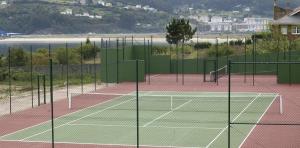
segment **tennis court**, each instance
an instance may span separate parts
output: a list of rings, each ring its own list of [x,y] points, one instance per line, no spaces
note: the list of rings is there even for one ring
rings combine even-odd
[[[79,94],[72,94],[69,108],[77,108],[71,104],[78,99],[110,98],[108,101],[59,117],[55,119],[55,143],[85,144],[101,146],[110,145],[129,147],[136,146],[138,140],[141,146],[154,147],[227,147],[228,113],[228,93],[222,92],[188,92],[144,91],[139,93],[138,102],[137,101],[135,92],[127,94],[108,94],[103,93]],[[231,99],[230,104],[231,108],[230,115],[231,122],[259,122],[268,109],[274,102],[279,95],[275,93],[236,92],[231,94]],[[51,143],[51,122],[49,121],[2,136],[0,140],[5,141],[32,142],[38,142]],[[234,133],[231,136],[231,143],[232,147],[240,147],[256,125],[245,125],[240,127],[237,127],[247,135],[241,135]],[[139,109],[137,113],[137,105]]]

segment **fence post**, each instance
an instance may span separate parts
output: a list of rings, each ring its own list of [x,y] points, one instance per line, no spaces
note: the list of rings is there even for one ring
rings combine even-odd
[[[97,53],[96,49],[96,45],[95,40],[93,45],[94,55],[94,66],[93,64],[94,72],[94,89],[96,92],[97,88],[97,79],[96,64],[96,57]]]
[[[228,148],[230,148],[231,144],[230,143],[231,139],[230,135],[231,137],[231,114],[230,116],[231,108],[231,62],[229,59],[228,64],[228,120],[227,118],[228,122],[228,126],[227,124],[228,130]]]
[[[137,136],[137,148],[139,148],[139,62],[140,61],[136,60],[136,120]]]
[[[148,53],[148,83],[150,86],[151,76],[151,56],[150,43],[148,39],[148,47],[147,45]]]
[[[44,104],[46,104],[46,77],[44,74],[42,78],[43,78],[43,90],[44,100]]]
[[[108,53],[107,44],[107,39],[105,42],[105,50],[106,48],[105,57],[105,61],[106,67],[105,65],[106,71],[105,69],[106,77],[106,85],[108,88],[108,62],[107,64],[108,60],[107,57],[108,59],[108,55],[107,51]]]
[[[30,64],[30,69],[31,79],[30,77],[31,81],[31,93],[32,105],[32,109],[34,107],[34,103],[33,102],[34,98],[33,97],[34,93],[33,90],[34,92],[33,83],[33,48],[31,44],[30,49],[30,61],[31,59]]]
[[[117,50],[116,48],[117,52],[117,70],[116,68],[117,72],[117,85],[119,82],[119,40],[117,37],[117,44],[116,42],[117,46]]]
[[[247,45],[246,40],[247,40],[245,36],[244,50],[244,63],[245,61],[244,68],[244,83],[246,83],[247,79],[246,81],[247,67],[247,63],[246,65],[247,59]]]
[[[51,127],[52,143],[52,148],[54,148],[54,141],[55,143],[54,138],[54,111],[53,96],[53,78],[52,63],[52,59],[49,59],[50,73],[50,93],[51,109]]]
[[[38,106],[40,106],[40,75],[37,76],[38,90]]]
[[[182,41],[182,52],[181,50],[182,54],[181,52],[182,56],[182,66],[181,64],[182,70],[182,85],[184,85],[184,41]]]
[[[176,82],[178,82],[178,78],[179,70],[178,65],[179,67],[179,54],[178,47],[178,43],[176,43],[176,58],[177,56],[176,65]]]
[[[80,59],[81,57],[80,62],[80,66],[81,80],[81,92],[83,95],[83,46],[81,41],[80,50]]]
[[[9,61],[8,60],[9,72],[9,95],[10,109],[10,115],[12,112],[12,97],[11,82],[11,49],[9,46],[8,53],[9,53],[8,57]]]
[[[143,45],[144,49],[144,52],[143,50],[144,54],[144,59],[145,65],[144,70],[147,78],[147,63],[148,65],[147,60],[146,47],[146,40],[144,36],[144,47]]]
[[[67,75],[67,81],[66,85],[67,89],[67,99],[69,96],[69,62],[68,58],[69,58],[68,48],[68,44],[66,42],[66,62],[67,66],[66,69],[67,73],[66,71]]]
[[[216,38],[216,65],[215,68],[216,66],[215,73],[215,81],[217,84],[218,86],[218,77],[219,73],[218,75],[219,63],[219,52],[218,54],[219,50],[218,47],[219,49],[218,45],[219,47],[218,38]]]

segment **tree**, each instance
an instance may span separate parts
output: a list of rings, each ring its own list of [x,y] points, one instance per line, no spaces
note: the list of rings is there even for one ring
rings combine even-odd
[[[80,62],[80,54],[77,50],[73,48],[69,48],[68,51],[68,58],[67,56],[66,49],[64,48],[56,48],[55,51],[54,49],[55,57],[58,63],[61,64],[79,64]]]
[[[25,66],[28,59],[28,54],[21,48],[12,48],[10,51],[10,58],[11,66]],[[9,59],[8,57],[7,59]]]
[[[194,28],[194,30],[190,24],[189,20],[181,19],[176,19],[174,18],[166,27],[167,32],[166,37],[167,42],[170,44],[174,44],[178,45],[179,42],[181,42],[183,43],[190,40],[196,32],[197,30],[197,28]]]

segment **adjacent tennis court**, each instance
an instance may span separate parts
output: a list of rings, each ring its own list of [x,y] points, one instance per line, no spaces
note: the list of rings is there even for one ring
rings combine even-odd
[[[62,143],[83,144],[98,145],[135,146],[137,142],[137,132],[139,135],[139,143],[141,146],[156,147],[226,147],[227,143],[228,115],[228,93],[222,92],[172,92],[144,91],[139,93],[139,101],[137,101],[135,92],[127,94],[108,94],[102,93],[80,94],[71,94],[69,108],[76,108],[73,104],[78,99],[92,99],[104,97],[110,98],[108,101],[59,117],[55,119],[55,143]],[[230,116],[231,122],[253,122],[257,123],[263,116],[274,102],[279,95],[275,93],[249,93],[237,92],[231,94],[230,108]],[[2,136],[0,140],[5,141],[40,142],[51,143],[51,123],[49,121],[13,133]],[[245,125],[239,128],[244,133],[249,133],[243,135],[232,133],[232,147],[240,147],[256,125]],[[139,110],[137,119],[137,105]],[[137,129],[137,122],[139,125]]]

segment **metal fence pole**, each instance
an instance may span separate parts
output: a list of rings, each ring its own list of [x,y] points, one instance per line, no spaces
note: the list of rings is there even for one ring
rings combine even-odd
[[[247,63],[246,65],[247,59],[247,46],[246,39],[245,37],[244,50],[244,62],[245,60],[244,69],[244,83],[246,83],[247,79],[246,81],[247,67]]]
[[[68,49],[68,45],[66,42],[66,60],[67,68],[66,66],[67,80],[66,86],[67,88],[67,98],[69,98],[69,56]]]
[[[136,60],[136,120],[137,136],[137,148],[139,148],[139,62],[140,61]]]
[[[288,56],[289,64],[289,85],[292,85],[291,74],[292,71],[290,61],[291,63],[291,47],[292,43],[290,39],[289,41],[289,50],[288,48],[289,52],[288,50],[289,54],[289,58]]]
[[[81,80],[81,92],[82,94],[84,90],[83,89],[83,45],[81,41],[80,50],[80,59],[81,57],[80,62],[80,66]]]
[[[105,65],[106,71],[105,69],[106,77],[106,85],[108,88],[108,62],[107,64],[108,60],[107,57],[108,59],[108,51],[107,47],[108,49],[107,44],[107,39],[105,42],[105,50],[106,48],[105,55],[105,61],[106,67]]]
[[[144,59],[145,65],[144,69],[146,77],[147,77],[147,63],[148,65],[147,60],[146,47],[146,40],[144,36],[144,47],[143,45],[144,49],[144,52],[143,50],[144,54]]]
[[[9,95],[10,109],[10,115],[12,112],[12,97],[11,82],[11,49],[9,46],[8,53],[9,53],[8,58],[9,73]]]
[[[37,80],[38,86],[37,85],[38,88],[38,106],[40,106],[40,75],[37,76]]]
[[[123,38],[122,45],[122,55],[123,57],[122,58],[124,62],[125,59],[125,38]]]
[[[46,76],[44,75],[42,76],[43,82],[43,90],[44,100],[44,104],[46,104]]]
[[[176,82],[178,82],[179,78],[178,79],[179,71],[179,67],[178,69],[179,63],[179,54],[178,47],[178,43],[176,43],[176,58],[177,56],[176,63]]]
[[[184,85],[184,40],[182,43],[182,52],[181,50],[182,54],[181,52],[182,56],[182,66],[181,64],[182,70],[182,85]]]
[[[231,144],[230,141],[231,143],[231,114],[230,116],[231,110],[231,62],[229,59],[228,64],[228,120],[227,118],[228,122],[227,124],[228,130],[228,148],[230,148]]]
[[[256,40],[255,42],[256,38],[255,40],[256,36],[257,35],[253,35],[253,43],[252,56],[252,60],[253,62],[252,67],[253,65],[252,70],[252,81],[253,85],[252,83],[253,87],[255,84],[254,79],[255,81],[255,44]]]
[[[116,42],[117,46],[117,50],[116,48],[117,52],[117,58],[116,56],[117,59],[116,63],[117,61],[117,69],[116,67],[117,73],[117,85],[119,82],[119,40],[117,37],[117,44]]]
[[[151,82],[151,76],[150,78],[151,74],[151,51],[149,46],[151,45],[149,45],[150,43],[148,39],[148,47],[147,45],[148,53],[148,82],[149,86]]]
[[[53,95],[53,72],[52,67],[53,69],[52,64],[52,59],[49,60],[50,72],[50,93],[51,109],[51,127],[52,143],[52,148],[56,147],[55,146],[54,143],[55,145],[54,141],[55,143],[54,137],[55,139],[54,134],[54,110]]]
[[[219,45],[218,38],[216,38],[216,64],[215,77],[215,81],[217,84],[218,85],[219,81],[218,83],[218,79],[219,71],[218,73],[219,63]]]
[[[94,49],[94,66],[93,64],[94,70],[94,89],[96,92],[97,88],[97,79],[96,64],[96,54],[97,56],[96,44],[94,40],[93,51]]]
[[[30,49],[30,71],[31,79],[30,77],[31,81],[31,93],[32,105],[31,103],[33,109],[34,106],[34,97],[33,99],[34,95],[34,94],[33,90],[34,92],[33,84],[33,48],[31,44]]]

